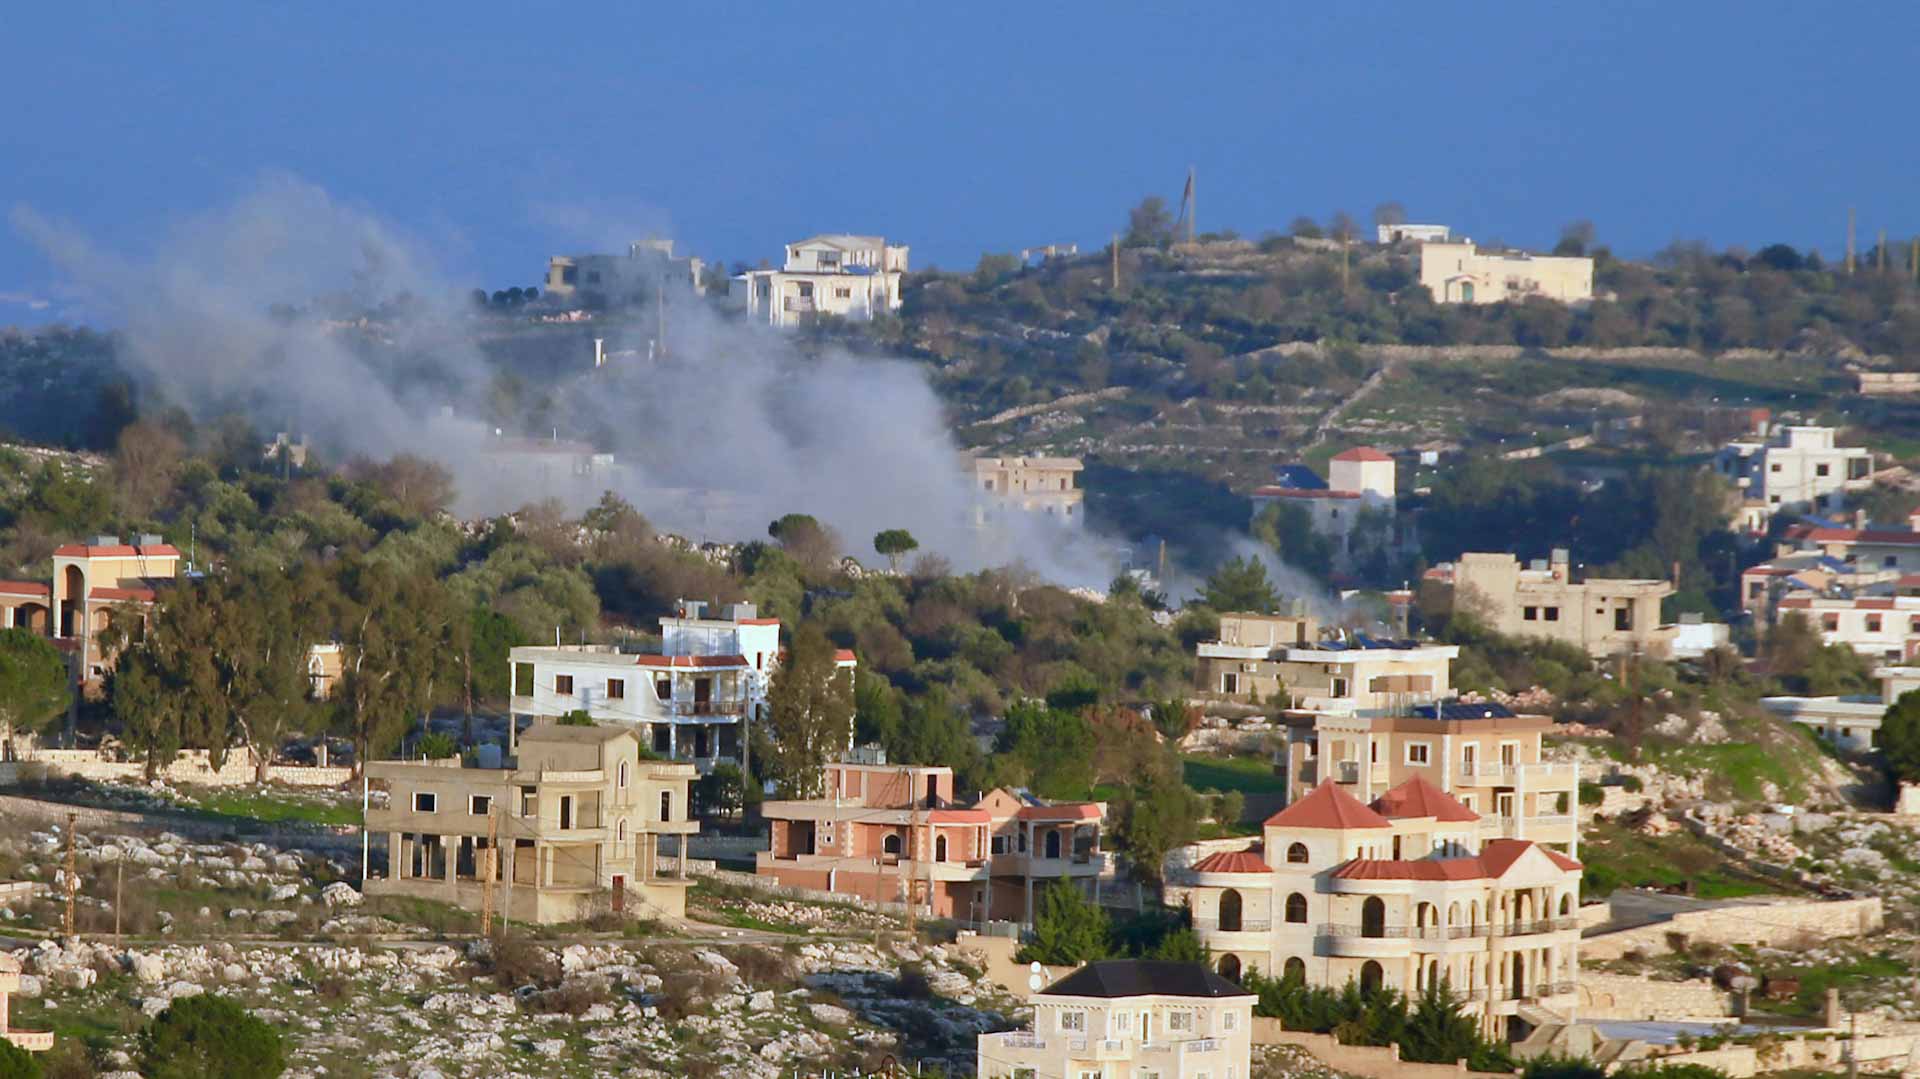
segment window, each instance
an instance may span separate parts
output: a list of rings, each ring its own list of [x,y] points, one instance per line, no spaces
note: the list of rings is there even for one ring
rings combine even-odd
[[[1898,564],[1897,556],[1893,555],[1887,555],[1883,557],[1883,567],[1890,568],[1895,568]]]
[[[1523,609],[1523,620],[1528,621],[1537,621],[1539,612],[1537,607],[1533,606],[1525,606]]]
[[[813,284],[810,282],[800,282],[798,285],[798,295],[803,298],[812,298],[813,294]]]
[[[1182,1032],[1193,1030],[1193,1013],[1188,1010],[1175,1010],[1169,1012],[1167,1018],[1167,1028],[1171,1031]]]
[[[1224,673],[1222,676],[1222,692],[1230,695],[1238,693],[1238,677],[1236,673]]]
[[[432,814],[437,812],[437,797],[434,793],[416,791],[413,796],[413,812],[418,813]]]
[[[470,795],[469,810],[470,815],[483,817],[489,815],[491,810],[491,797],[484,795]]]
[[[672,793],[664,790],[660,795],[659,818],[663,822],[672,820]]]
[[[1557,622],[1559,618],[1560,609],[1556,606],[1552,606],[1543,608],[1544,620],[1548,622]]]
[[[1882,627],[1882,616],[1876,613],[1865,616],[1865,628],[1868,633],[1877,633],[1881,631]]]
[[[1003,855],[1009,853],[1009,846],[1008,837],[1003,835],[996,835],[991,838],[991,853],[995,855]]]
[[[1295,892],[1289,895],[1285,902],[1284,915],[1286,923],[1303,924],[1307,922],[1308,914],[1308,903],[1304,894]]]
[[[1368,744],[1369,750],[1369,762],[1373,764],[1379,763],[1379,742],[1370,740]]]
[[[624,700],[624,679],[608,679],[606,689],[606,695],[609,700]]]
[[[1223,1030],[1230,1032],[1237,1030],[1238,1026],[1238,1013],[1230,1010],[1224,1013],[1223,1020]]]
[[[622,843],[626,842],[627,836],[627,821],[624,817],[617,821],[616,828],[616,841]]]
[[[618,764],[617,773],[617,786],[620,788],[626,788],[629,783],[629,762],[623,760]]]
[[[555,690],[559,695],[570,696],[574,693],[574,678],[570,675],[557,675],[555,679]]]
[[[1406,750],[1406,763],[1410,765],[1426,765],[1430,763],[1430,744],[1424,742],[1408,743]]]
[[[1349,682],[1347,678],[1341,677],[1336,677],[1332,679],[1332,695],[1337,698],[1342,698],[1348,696],[1349,692]]]
[[[1074,1010],[1062,1010],[1058,1016],[1058,1029],[1063,1032],[1084,1032],[1086,1028],[1086,1017],[1084,1011]]]
[[[1629,631],[1633,628],[1632,623],[1632,608],[1628,606],[1616,607],[1614,614],[1614,630],[1619,631]]]
[[[532,786],[524,786],[520,788],[521,797],[520,806],[520,816],[525,817],[536,817],[538,813],[538,805],[537,788]]]
[[[1774,462],[1769,464],[1769,471],[1773,473],[1780,473],[1783,467],[1779,462]]]
[[[1838,615],[1834,613],[1827,613],[1822,615],[1822,629],[1827,632],[1835,632],[1839,629],[1838,620]]]
[[[1769,496],[1769,504],[1773,505],[1777,505],[1781,504],[1782,499],[1780,495],[1774,494]]]
[[[852,294],[852,290],[847,287],[837,287],[835,290],[836,297],[842,299],[849,299]]]
[[[1306,864],[1309,859],[1308,849],[1304,843],[1294,842],[1288,848],[1286,854],[1286,862],[1293,864]]]
[[[513,691],[515,695],[524,696],[532,695],[535,682],[534,665],[530,663],[515,663],[514,668],[514,682]]]
[[[656,698],[665,701],[670,699],[672,693],[670,677],[658,677],[655,683]]]
[[[1815,466],[1815,474],[1819,477],[1826,477],[1830,475],[1830,465],[1822,463]]]

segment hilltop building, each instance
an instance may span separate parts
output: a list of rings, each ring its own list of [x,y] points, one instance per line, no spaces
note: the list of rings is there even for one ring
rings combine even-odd
[[[981,1079],[1014,1079],[1048,1076],[1178,1079],[1247,1079],[1251,1074],[1252,1010],[1257,998],[1239,986],[1197,964],[1153,960],[1126,959],[1096,961],[1056,981],[1032,996],[1033,1022],[1030,1030],[978,1035],[977,1074]]]
[[[697,773],[690,764],[643,759],[638,735],[632,729],[540,723],[519,736],[516,754],[501,760],[497,746],[486,747],[470,766],[457,757],[438,761],[380,761],[367,763],[367,777],[388,787],[388,805],[367,811],[365,830],[386,835],[387,860],[384,875],[363,878],[363,892],[437,900],[477,911],[487,902],[485,891],[491,878],[496,908],[512,919],[541,924],[576,921],[603,910],[673,917],[684,916],[686,887],[685,838],[699,831],[689,812],[689,785]],[[679,861],[672,865],[660,852],[660,837],[677,836]]]
[[[1428,288],[1435,303],[1487,304],[1518,301],[1535,297],[1566,303],[1585,303],[1593,298],[1593,259],[1584,257],[1541,256],[1520,252],[1478,253],[1473,242],[1427,242],[1420,247],[1420,283]]]
[[[1866,448],[1837,446],[1833,427],[1783,425],[1771,428],[1762,421],[1753,438],[1731,441],[1717,452],[1713,466],[1716,473],[1732,481],[1743,496],[1741,523],[1751,531],[1763,532],[1772,516],[1779,513],[1837,513],[1843,510],[1847,493],[1871,486],[1872,452]]]
[[[1063,525],[1076,526],[1084,524],[1084,491],[1077,484],[1084,465],[1078,457],[978,457],[970,460],[975,487],[982,497],[978,500],[980,524],[1009,509],[1048,517]]]
[[[108,627],[110,610],[127,605],[142,609],[153,604],[158,590],[172,585],[179,576],[182,553],[156,535],[136,536],[135,542],[127,545],[114,536],[97,536],[84,543],[62,545],[54,551],[51,582],[0,581],[0,628],[27,628],[50,638],[69,657],[77,686],[96,689],[115,658],[102,652],[98,635]]]
[[[1213,853],[1194,865],[1195,883],[1189,895],[1196,933],[1212,953],[1221,974],[1232,979],[1251,969],[1337,989],[1352,981],[1364,988],[1390,987],[1411,996],[1444,978],[1463,997],[1485,1033],[1519,1041],[1534,1026],[1572,1021],[1578,976],[1580,863],[1527,838],[1488,837],[1478,813],[1418,775],[1365,804],[1331,779],[1263,822],[1261,841],[1242,850]]]
[[[1575,579],[1567,550],[1555,549],[1550,560],[1537,560],[1524,568],[1513,555],[1502,553],[1465,553],[1457,562],[1428,570],[1427,579],[1451,587],[1453,608],[1477,614],[1489,628],[1504,634],[1556,640],[1582,648],[1595,657],[1628,654],[1667,655],[1675,630],[1661,621],[1661,602],[1675,590],[1671,582],[1655,579]]]
[[[1401,243],[1423,244],[1447,242],[1451,236],[1450,227],[1445,225],[1404,223],[1400,224],[1381,224],[1376,226],[1377,242],[1383,246]]]
[[[770,827],[770,849],[757,855],[756,872],[784,885],[890,902],[912,901],[938,916],[973,922],[1004,921],[1032,922],[1036,891],[1055,880],[1068,879],[1092,894],[1115,874],[1113,858],[1100,847],[1107,806],[1099,802],[1047,803],[1008,789],[992,791],[970,804],[955,799],[953,771],[948,767],[844,762],[827,765],[824,776],[825,794],[820,798],[765,801],[761,810]]]
[[[759,618],[754,604],[728,604],[718,618],[708,617],[704,601],[680,600],[674,615],[661,618],[662,644],[660,653],[635,653],[611,645],[527,646],[512,648],[513,684],[511,711],[516,718],[558,718],[580,710],[597,723],[633,729],[650,752],[670,759],[690,761],[704,774],[720,763],[743,764],[753,723],[766,720],[769,682],[781,659],[779,619]],[[850,677],[856,661],[851,651],[841,650],[836,662]]]
[[[556,300],[598,307],[639,304],[653,299],[656,293],[665,290],[701,295],[705,292],[702,260],[693,256],[675,257],[672,239],[649,238],[631,243],[626,254],[587,254],[551,257],[546,277],[545,293]]]
[[[1278,470],[1277,484],[1259,487],[1251,493],[1253,516],[1256,520],[1272,505],[1298,506],[1307,512],[1313,531],[1333,541],[1336,567],[1350,567],[1364,544],[1355,531],[1371,517],[1381,532],[1376,542],[1391,551],[1412,543],[1409,524],[1397,517],[1396,464],[1391,456],[1374,448],[1361,445],[1336,454],[1329,463],[1329,475],[1325,481],[1304,465],[1285,466]]]
[[[1811,697],[1779,696],[1763,698],[1761,704],[1777,716],[1806,726],[1839,748],[1853,752],[1866,752],[1878,746],[1878,735],[1886,710],[1905,693],[1920,689],[1920,666],[1885,666],[1873,671],[1880,684],[1878,693]]]
[[[755,319],[776,326],[792,326],[821,315],[864,321],[901,307],[901,285],[908,268],[908,246],[888,244],[883,237],[825,233],[787,245],[783,269],[750,271],[733,277],[729,295],[733,306]]]

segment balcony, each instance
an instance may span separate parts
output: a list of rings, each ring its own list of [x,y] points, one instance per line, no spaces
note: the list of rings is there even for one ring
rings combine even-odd
[[[1554,839],[1553,833],[1571,830],[1575,827],[1576,819],[1572,814],[1550,813],[1530,815],[1525,817],[1501,816],[1485,816],[1479,823],[1479,829],[1483,836],[1506,838]]]
[[[1358,761],[1338,761],[1333,763],[1332,776],[1336,782],[1342,784],[1358,784],[1360,775],[1360,766]]]
[[[745,699],[707,700],[675,700],[663,702],[669,715],[675,718],[726,719],[735,719],[745,714],[747,710]]]
[[[1571,763],[1463,763],[1457,765],[1457,775],[1460,782],[1473,785],[1513,785],[1523,780],[1529,788],[1557,789],[1563,786],[1570,787],[1577,780],[1577,766]]]
[[[1272,927],[1270,919],[1241,919],[1235,928],[1225,929],[1221,927],[1217,918],[1203,918],[1195,917],[1193,921],[1193,927],[1197,932],[1216,933],[1226,932],[1261,933],[1271,932]]]

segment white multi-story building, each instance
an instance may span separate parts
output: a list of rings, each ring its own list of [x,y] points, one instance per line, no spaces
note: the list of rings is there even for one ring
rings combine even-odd
[[[826,233],[787,245],[783,269],[750,271],[733,277],[729,296],[732,304],[754,318],[775,326],[795,325],[821,315],[864,321],[901,306],[901,285],[908,266],[908,246],[888,244],[883,237]]]
[[[517,717],[557,717],[582,710],[597,723],[635,727],[650,751],[675,760],[690,760],[705,771],[721,761],[740,763],[745,755],[751,724],[767,718],[767,689],[780,660],[780,620],[759,617],[753,604],[730,604],[721,618],[707,618],[704,602],[681,600],[676,615],[662,618],[662,650],[658,654],[630,652],[604,645],[519,647],[512,649],[513,683],[512,713]],[[844,668],[854,667],[854,653],[842,649],[835,659]]]
[[[1770,430],[1763,424],[1756,439],[1730,441],[1715,455],[1714,471],[1733,481],[1762,529],[1766,518],[1776,513],[1836,513],[1843,510],[1846,494],[1871,485],[1872,452],[1866,448],[1836,446],[1834,428],[1814,426],[1781,426]]]
[[[1876,669],[1873,673],[1880,683],[1879,693],[1814,697],[1780,696],[1762,698],[1762,705],[1778,716],[1810,728],[1841,749],[1863,753],[1877,746],[1879,731],[1887,709],[1905,694],[1920,689],[1920,667],[1889,666]]]
[[[1303,464],[1282,467],[1276,484],[1254,489],[1251,497],[1254,519],[1272,505],[1293,505],[1306,509],[1314,532],[1333,540],[1337,564],[1346,565],[1355,552],[1354,531],[1368,513],[1385,522],[1388,532],[1381,540],[1394,549],[1411,540],[1401,522],[1397,521],[1396,463],[1390,455],[1368,446],[1350,448],[1334,456],[1329,463],[1328,478],[1324,481]]]
[[[1591,301],[1593,294],[1593,259],[1585,257],[1542,256],[1521,252],[1477,252],[1472,241],[1424,243],[1421,248],[1420,264],[1421,284],[1427,287],[1436,303],[1479,303],[1519,302],[1532,296],[1567,303]]]
[[[1261,845],[1215,853],[1196,862],[1189,899],[1196,933],[1229,979],[1251,969],[1336,989],[1355,981],[1363,988],[1392,987],[1410,996],[1443,979],[1460,994],[1487,1034],[1519,1039],[1530,1027],[1573,1019],[1578,975],[1580,864],[1571,857],[1526,839],[1486,838],[1479,815],[1423,778],[1415,776],[1366,806],[1331,779],[1264,822]]]
[[[1898,663],[1909,661],[1920,655],[1920,595],[1863,595],[1842,597],[1802,594],[1782,597],[1774,607],[1777,619],[1797,612],[1820,631],[1824,643],[1845,645],[1869,659]]]
[[[1034,1016],[1031,1030],[978,1035],[977,1063],[978,1079],[1060,1078],[1087,1079],[1250,1079],[1252,1009],[1257,997],[1199,964],[1152,960],[1099,960],[1071,973],[1032,996]]]

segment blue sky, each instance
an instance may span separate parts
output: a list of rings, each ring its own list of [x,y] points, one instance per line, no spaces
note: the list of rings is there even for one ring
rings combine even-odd
[[[1483,239],[1549,245],[1565,221],[1587,217],[1618,251],[1645,255],[1676,238],[1840,248],[1847,205],[1859,207],[1863,246],[1882,226],[1898,237],[1920,232],[1920,151],[1911,123],[1920,5],[1765,3],[1626,3],[1593,4],[1212,4],[1184,13],[1165,5],[859,4],[832,18],[815,5],[375,4],[16,5],[0,45],[0,201],[65,221],[109,247],[140,251],[184,217],[230,203],[268,173],[291,173],[410,232],[433,252],[449,280],[494,288],[538,282],[548,254],[601,247],[642,231],[669,230],[692,252],[728,260],[774,258],[782,241],[818,231],[878,232],[913,245],[915,265],[971,266],[981,252],[1055,241],[1101,244],[1143,193],[1176,197],[1187,165],[1200,170],[1200,226],[1253,233],[1344,208],[1363,220],[1384,199]],[[57,317],[57,280],[46,259],[12,229],[0,229],[0,324]]]

